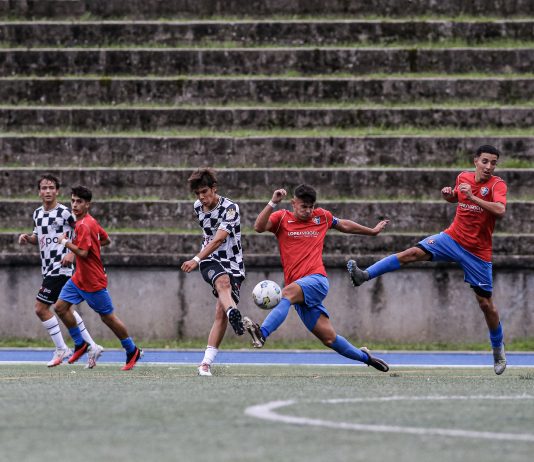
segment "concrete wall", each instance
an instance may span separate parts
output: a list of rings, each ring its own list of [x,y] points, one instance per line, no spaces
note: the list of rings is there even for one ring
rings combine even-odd
[[[361,340],[424,341],[483,341],[487,335],[484,319],[468,286],[464,284],[461,270],[428,266],[403,270],[383,277],[356,289],[351,286],[344,270],[340,268],[329,269],[330,291],[325,303],[331,314],[334,325],[339,333]],[[209,289],[198,272],[188,275],[171,268],[135,268],[113,267],[107,271],[111,279],[109,288],[119,317],[124,320],[133,336],[139,339],[166,339],[206,337],[211,325],[215,303]],[[24,266],[4,267],[0,268],[0,337],[46,338],[46,334],[33,312],[35,296],[40,284],[39,268]],[[500,311],[507,338],[530,336],[534,330],[534,270],[510,271],[503,268],[495,272],[495,301]],[[240,307],[243,313],[259,321],[267,314],[254,306],[250,296],[253,286],[260,280],[268,278],[281,283],[283,278],[280,271],[254,268],[249,270],[247,279],[242,288],[242,300]],[[298,339],[311,337],[292,309],[289,318],[273,338]],[[79,309],[95,338],[114,338],[88,306],[83,304]],[[246,347],[248,338],[242,341]]]

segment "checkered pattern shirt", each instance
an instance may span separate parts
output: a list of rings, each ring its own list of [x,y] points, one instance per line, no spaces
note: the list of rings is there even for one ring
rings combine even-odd
[[[69,251],[59,243],[59,238],[63,233],[67,233],[68,237],[72,238],[73,231],[75,220],[70,210],[60,203],[54,209],[47,211],[41,206],[33,212],[34,229],[33,234],[37,236],[40,253],[43,278],[49,276],[56,276],[61,275],[72,276],[73,271],[73,267],[61,267],[61,260]]]
[[[227,239],[208,257],[220,262],[227,272],[236,277],[245,277],[245,269],[243,260],[241,240],[240,219],[239,208],[237,204],[226,198],[220,196],[217,204],[213,209],[208,212],[203,211],[202,203],[198,200],[194,203],[194,210],[198,218],[200,227],[203,229],[203,249],[214,237],[218,229],[222,229],[228,233]]]

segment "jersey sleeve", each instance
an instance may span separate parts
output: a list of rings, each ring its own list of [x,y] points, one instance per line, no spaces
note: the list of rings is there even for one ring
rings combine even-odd
[[[85,224],[80,223],[76,229],[76,241],[75,245],[80,249],[85,250],[89,250],[92,245],[89,227]]]
[[[502,204],[506,205],[507,186],[504,181],[498,181],[493,187],[493,201],[496,202],[502,203]]]
[[[239,212],[239,208],[237,204],[230,204],[226,209],[223,215],[222,220],[218,228],[218,229],[226,231],[228,234],[232,234],[237,225],[239,224],[240,220]]]
[[[455,186],[454,187],[453,191],[458,197],[458,191],[459,185],[461,181],[460,178],[462,174],[459,174],[456,178]]]
[[[283,216],[285,212],[285,210],[280,210],[275,212],[274,212],[270,215],[269,220],[270,223],[271,221],[271,227],[270,231],[275,234],[277,233],[280,227],[281,221]]]
[[[100,241],[104,241],[110,238],[107,232],[99,225],[99,239]]]
[[[328,228],[329,229],[336,225],[337,224],[339,220],[335,217],[333,215],[330,211],[323,209],[326,217]]]

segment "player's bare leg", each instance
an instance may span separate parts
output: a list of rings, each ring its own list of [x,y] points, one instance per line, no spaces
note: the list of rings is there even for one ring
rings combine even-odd
[[[244,334],[244,329],[241,314],[237,308],[232,296],[232,289],[229,274],[225,274],[220,276],[216,279],[214,284],[217,292],[219,301],[223,306],[227,317],[235,333],[240,336]]]
[[[228,323],[225,307],[218,298],[215,311],[215,318],[208,337],[208,341],[203,360],[198,367],[198,375],[203,376],[211,376],[211,367],[218,353],[218,349],[224,337]]]

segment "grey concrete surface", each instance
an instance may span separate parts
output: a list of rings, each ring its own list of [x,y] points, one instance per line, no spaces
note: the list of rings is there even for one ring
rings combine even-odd
[[[373,340],[417,342],[445,341],[454,342],[484,341],[487,337],[487,328],[471,290],[463,281],[463,274],[458,269],[418,268],[403,270],[383,276],[354,290],[343,269],[329,269],[330,291],[325,303],[335,327],[340,334],[354,338],[362,342]],[[173,268],[119,268],[108,269],[110,283],[109,288],[118,316],[127,324],[130,334],[137,339],[176,339],[194,337],[207,337],[212,321],[215,302],[210,290],[198,272],[186,275]],[[37,267],[0,267],[0,337],[46,338],[46,334],[33,310],[35,295],[40,285],[40,275]],[[524,272],[502,270],[495,273],[495,302],[501,313],[506,339],[530,336],[534,328],[534,309],[532,305],[534,286],[534,273],[532,269]],[[267,314],[253,305],[250,293],[255,284],[263,279],[272,279],[282,284],[281,272],[267,268],[250,270],[241,291],[242,297],[240,307],[243,313],[259,321]],[[311,338],[292,309],[288,321],[269,340]],[[78,308],[93,336],[100,338],[114,338],[87,305],[83,304]],[[249,338],[243,337],[243,347],[247,346]],[[226,335],[233,335],[230,329]]]

